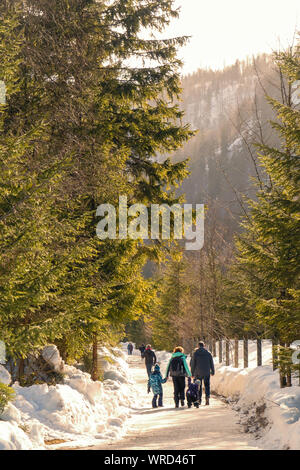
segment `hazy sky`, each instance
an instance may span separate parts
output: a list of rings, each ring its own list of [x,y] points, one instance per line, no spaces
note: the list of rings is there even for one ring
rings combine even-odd
[[[295,33],[300,27],[300,0],[176,0],[176,5],[182,7],[179,20],[173,20],[167,31],[167,36],[188,35],[193,36],[189,44],[179,54],[185,61],[184,73],[190,73],[200,67],[222,68],[224,64],[231,64],[238,58],[242,59],[249,55],[251,56],[259,52],[269,52],[278,48],[279,42],[284,46],[292,41]]]

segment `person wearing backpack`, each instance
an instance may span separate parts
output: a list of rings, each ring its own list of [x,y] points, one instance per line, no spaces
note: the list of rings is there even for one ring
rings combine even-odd
[[[157,360],[156,356],[154,352],[151,348],[151,346],[149,343],[146,347],[146,349],[144,352],[145,363],[148,376],[149,378],[152,370],[152,367],[156,364]]]
[[[202,396],[202,383],[204,382],[206,400],[205,404],[209,406],[210,392],[210,376],[215,374],[214,362],[211,353],[205,348],[205,344],[201,341],[199,344],[199,348],[195,350],[192,356],[190,364],[192,373],[192,375],[195,379],[200,381],[199,392],[199,404],[201,404]]]
[[[185,377],[191,377],[191,373],[188,366],[186,361],[186,357],[184,353],[184,349],[179,346],[174,349],[171,359],[168,364],[165,377],[166,380],[170,374],[172,378],[174,390],[174,397],[175,407],[178,408],[180,401],[182,407],[185,403]]]

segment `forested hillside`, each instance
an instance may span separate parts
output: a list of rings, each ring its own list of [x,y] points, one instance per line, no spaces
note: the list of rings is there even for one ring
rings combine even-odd
[[[275,345],[280,344],[287,359],[292,353],[288,347],[299,336],[299,110],[292,98],[294,84],[299,76],[299,55],[294,49],[272,56],[262,55],[248,62],[239,62],[221,71],[201,70],[183,79],[183,97],[182,108],[186,110],[185,118],[200,132],[174,155],[175,162],[190,156],[190,175],[180,187],[188,202],[206,204],[204,248],[198,252],[183,252],[182,257],[171,260],[158,274],[160,282],[157,308],[144,330],[160,348],[171,348],[174,343],[184,344],[189,351],[200,337],[209,341],[222,337],[271,338]],[[282,383],[292,381],[284,375],[290,374],[291,366],[283,366],[285,359],[280,356]]]
[[[185,110],[185,122],[189,122],[193,128],[198,130],[198,134],[174,155],[176,161],[189,157],[191,175],[183,182],[182,189],[188,202],[209,204],[214,206],[217,211],[218,219],[231,229],[231,234],[237,229],[236,218],[241,212],[239,201],[242,194],[253,195],[255,191],[250,182],[250,178],[260,173],[253,143],[263,140],[274,143],[275,135],[268,122],[275,115],[265,98],[265,92],[276,98],[280,98],[280,76],[271,56],[261,55],[247,61],[238,61],[233,65],[217,71],[200,69],[196,72],[183,78],[183,91],[181,107]]]

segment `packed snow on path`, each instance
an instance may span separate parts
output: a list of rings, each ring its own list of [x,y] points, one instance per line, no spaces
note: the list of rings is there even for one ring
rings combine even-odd
[[[7,406],[0,418],[0,450],[56,449],[63,446],[74,447],[91,445],[120,438],[126,431],[133,406],[137,406],[137,397],[134,382],[131,377],[125,354],[120,348],[109,349],[101,348],[99,352],[104,378],[104,382],[92,381],[90,375],[76,368],[64,364],[56,347],[51,345],[42,350],[44,359],[50,362],[54,369],[64,374],[64,383],[52,387],[45,384],[22,387],[16,382],[13,386],[17,398]],[[0,365],[0,382],[10,385],[11,380],[10,375],[4,367]]]
[[[214,396],[209,407],[202,406],[198,409],[174,408],[171,379],[164,386],[164,408],[152,410],[151,405],[152,394],[147,395],[147,377],[145,367],[136,349],[133,356],[127,356],[126,344],[111,351],[105,348],[99,351],[104,377],[104,382],[93,382],[89,374],[63,363],[55,346],[47,346],[43,352],[44,358],[52,363],[53,367],[64,374],[64,383],[54,386],[44,384],[21,388],[17,383],[13,386],[16,392],[16,400],[8,405],[0,418],[0,450],[29,449],[87,448],[94,449],[234,449],[300,449],[300,387],[279,389],[278,372],[273,372],[270,362],[271,346],[267,342],[263,346],[263,367],[256,367],[255,343],[250,342],[249,367],[236,369],[219,364],[216,358],[216,374],[212,379],[212,390],[226,398],[230,406]],[[171,354],[158,351],[157,355],[163,374]],[[0,365],[0,382],[9,384],[11,380],[9,373]]]
[[[296,385],[298,379],[294,379],[294,386],[290,388],[280,389],[278,371],[273,371],[271,363],[272,359],[272,341],[264,340],[262,344],[262,367],[257,367],[256,341],[249,341],[249,368],[243,369],[243,341],[239,342],[239,368],[227,367],[215,357],[216,373],[211,379],[212,391],[225,398],[230,408],[214,396],[209,407],[202,406],[199,410],[174,409],[172,397],[172,389],[170,380],[164,387],[164,410],[151,410],[151,395],[143,409],[137,410],[131,421],[128,436],[119,442],[111,444],[110,449],[252,449],[254,448],[276,450],[289,449],[300,450],[300,387]],[[144,366],[138,363],[136,358],[130,360],[132,370],[142,397],[145,393],[146,381]],[[163,373],[172,354],[167,352],[156,352]],[[233,363],[233,347],[230,358]],[[178,439],[178,430],[180,430],[180,439]]]
[[[251,435],[244,434],[242,428],[238,423],[239,415],[220,400],[212,397],[210,406],[201,405],[199,409],[188,409],[187,406],[176,409],[174,406],[172,381],[170,380],[163,386],[164,396],[164,408],[151,409],[152,393],[147,396],[147,376],[144,363],[138,356],[130,356],[128,360],[134,377],[136,381],[137,392],[142,398],[131,419],[127,434],[117,442],[104,443],[90,448],[92,450],[169,450],[194,450],[201,449],[214,450],[218,449],[227,450],[255,450],[259,448]],[[158,352],[157,357],[163,373],[171,354],[164,352]]]

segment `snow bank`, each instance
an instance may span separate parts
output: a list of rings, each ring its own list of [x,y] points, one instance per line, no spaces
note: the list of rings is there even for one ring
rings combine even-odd
[[[92,381],[90,375],[63,363],[55,346],[49,345],[42,352],[43,358],[57,370],[64,375],[64,383],[53,386],[45,384],[22,387],[16,382],[13,387],[16,393],[16,398],[14,402],[9,404],[0,418],[0,450],[39,449],[82,446],[97,444],[101,440],[108,440],[121,437],[126,431],[127,419],[131,413],[130,408],[136,405],[136,392],[129,371],[124,352],[120,348],[115,348],[111,351],[106,348],[99,349],[99,359],[104,371],[104,382]],[[10,374],[0,365],[0,381],[4,383],[10,383]]]
[[[243,369],[243,342],[239,341],[239,368],[226,367],[223,363],[219,364],[215,356],[216,375],[211,378],[212,390],[218,394],[226,397],[228,402],[240,413],[241,424],[250,432],[258,431],[257,436],[261,448],[270,449],[287,449],[300,450],[300,387],[294,386],[290,388],[280,389],[278,372],[272,370],[272,341],[262,340],[262,367],[257,367],[257,345],[255,341],[249,341],[248,350],[249,368]],[[168,351],[156,352],[158,362],[160,363],[162,372],[164,373],[171,355]],[[230,348],[230,362],[234,362],[233,341]],[[225,351],[225,342],[222,349]]]
[[[36,448],[30,439],[26,434],[16,423],[12,422],[5,422],[0,421],[0,450],[32,450]]]
[[[267,449],[287,449],[300,450],[300,387],[296,386],[280,389],[278,371],[273,371],[270,363],[272,352],[270,341],[263,344],[263,363],[268,365],[256,368],[256,344],[252,341],[249,345],[249,368],[245,369],[241,368],[236,369],[231,366],[227,367],[222,364],[216,364],[216,374],[211,380],[212,390],[218,394],[226,397],[229,402],[233,403],[234,408],[240,413],[242,423],[248,423],[247,430],[254,431],[260,429],[259,437],[261,447]],[[260,426],[264,426],[263,431]]]

